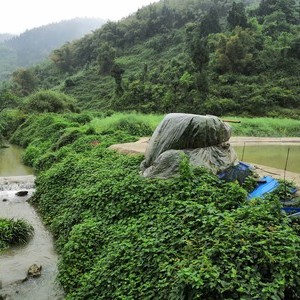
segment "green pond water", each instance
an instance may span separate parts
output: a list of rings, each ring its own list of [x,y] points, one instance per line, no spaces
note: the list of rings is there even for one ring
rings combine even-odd
[[[19,147],[13,145],[9,145],[9,147],[0,149],[0,176],[15,176],[32,175],[33,173],[33,169],[22,164],[21,160],[23,149]]]
[[[271,167],[280,169],[284,169],[287,157],[288,149],[290,149],[289,154],[287,166],[287,170],[296,173],[300,173],[300,146],[282,145],[253,145],[245,144],[244,155],[243,154],[243,150],[244,146],[234,146],[235,151],[236,150],[239,160],[246,162],[259,164]]]

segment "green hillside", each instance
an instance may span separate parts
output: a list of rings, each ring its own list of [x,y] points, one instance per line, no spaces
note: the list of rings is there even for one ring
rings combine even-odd
[[[65,44],[51,53],[50,62],[25,70],[15,72],[13,93],[23,96],[40,89],[53,89],[70,95],[77,98],[82,109],[119,110],[134,110],[146,113],[155,112],[163,113],[175,111],[182,112],[205,113],[220,115],[228,114],[266,116],[275,117],[280,116],[296,118],[300,116],[299,78],[300,60],[300,33],[299,0],[272,0],[236,2],[232,1],[184,0],[164,0],[140,9],[134,14],[118,22],[109,22],[99,29],[79,40]],[[28,77],[22,81],[22,76]]]

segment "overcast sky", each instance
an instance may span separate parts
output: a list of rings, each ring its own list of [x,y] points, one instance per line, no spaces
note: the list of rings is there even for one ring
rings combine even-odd
[[[6,0],[2,0],[0,6],[0,33],[11,33],[18,34],[23,32],[27,29],[37,27],[62,20],[66,20],[78,17],[98,17],[104,19],[108,19],[113,21],[118,20],[136,11],[137,9],[154,2],[158,2],[158,0]]]

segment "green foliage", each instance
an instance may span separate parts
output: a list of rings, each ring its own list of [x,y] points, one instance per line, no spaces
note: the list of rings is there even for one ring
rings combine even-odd
[[[163,117],[162,116],[148,115],[136,114],[132,113],[126,114],[122,114],[118,113],[106,118],[98,119],[97,118],[92,121],[92,125],[97,132],[105,134],[106,133],[112,133],[116,131],[123,131],[130,135],[137,136],[150,136],[153,132],[156,127]]]
[[[4,249],[10,246],[20,244],[24,244],[29,241],[33,234],[33,227],[29,224],[26,222],[22,220],[18,220],[6,219],[1,218],[0,221],[0,254],[3,249]]]
[[[237,26],[244,28],[245,28],[248,26],[247,22],[247,18],[244,5],[243,3],[239,3],[233,2],[231,10],[228,12],[227,21],[229,26],[231,30],[235,28]]]
[[[44,114],[30,116],[16,131],[10,140],[27,148],[23,159],[40,171],[36,182],[37,190],[32,200],[53,232],[58,250],[61,255],[59,279],[66,291],[66,299],[298,299],[300,276],[300,243],[298,222],[292,223],[281,213],[278,197],[273,195],[264,200],[246,201],[246,190],[234,183],[220,182],[217,177],[201,169],[191,169],[183,160],[180,177],[165,180],[141,178],[138,167],[143,157],[125,156],[106,149],[110,144],[137,140],[137,136],[150,135],[155,127],[144,115],[128,114],[101,115],[94,119],[91,113],[66,115]],[[299,118],[299,63],[297,50],[299,29],[295,16],[300,13],[293,1],[266,0],[252,13],[252,19],[245,20],[243,6],[233,5],[233,1],[218,1],[170,0],[156,3],[119,22],[110,22],[92,34],[65,46],[57,51],[60,68],[51,63],[32,69],[33,73],[39,80],[39,87],[50,88],[78,97],[81,107],[150,112],[188,112],[197,113],[284,116]],[[235,135],[299,136],[299,120],[265,118],[257,119],[242,118],[242,124],[233,124]],[[37,99],[33,106],[40,112],[49,111],[48,102]],[[58,96],[50,110],[60,111],[62,97]],[[232,18],[228,20],[232,28],[224,29],[229,11]],[[158,123],[159,117],[150,116],[150,120]],[[115,94],[114,84],[120,89]],[[244,28],[244,20],[250,27]],[[245,188],[253,183],[250,179]]]
[[[110,74],[110,70],[111,71],[113,66],[116,53],[116,50],[107,43],[104,43],[98,50],[98,58],[97,56],[99,66],[99,70],[101,74],[106,75]]]
[[[7,109],[1,112],[0,113],[0,131],[2,135],[6,137],[10,137],[23,122],[25,122],[27,116],[25,115],[23,111],[16,109]]]
[[[90,150],[88,156],[84,153],[71,153],[60,163],[55,165],[39,177],[37,183],[37,192],[33,199],[58,239],[58,246],[62,255],[59,278],[67,293],[67,299],[81,299],[87,297],[91,299],[135,299],[139,297],[146,299],[181,299],[191,292],[196,299],[215,297],[240,299],[246,297],[268,299],[275,297],[282,298],[285,292],[297,293],[296,280],[300,275],[295,265],[299,254],[299,239],[288,225],[280,210],[276,201],[263,201],[245,202],[246,192],[234,183],[222,183],[214,176],[201,169],[190,170],[186,163],[181,166],[181,177],[167,180],[147,180],[139,177],[137,170],[140,158],[123,156],[97,147]]]
[[[288,137],[299,136],[300,133],[299,128],[300,124],[299,120],[284,119],[268,118],[243,118],[241,117],[236,119],[241,121],[241,123],[231,123],[233,130],[233,136],[257,136],[284,137]]]
[[[292,192],[296,187],[294,183],[289,181],[279,180],[279,185],[273,193],[278,196],[278,198],[284,201],[290,200],[295,198],[295,193]]]
[[[68,43],[64,45],[59,49],[56,49],[51,53],[50,58],[53,62],[58,68],[59,69],[64,72],[68,72],[72,71],[72,67],[74,63],[73,61],[71,44]]]
[[[11,138],[11,142],[12,142],[23,147],[26,147],[32,142],[39,139],[44,142],[45,141],[52,143],[59,138],[61,133],[60,130],[63,130],[68,127],[75,127],[76,123],[71,122],[63,116],[58,115],[54,114],[42,114],[38,115],[31,115],[14,133]],[[79,126],[79,124],[76,125]]]
[[[53,112],[57,113],[61,113],[69,111],[73,112],[76,111],[75,103],[75,99],[62,93],[60,93],[48,90],[40,91],[36,93],[31,95],[26,99],[24,103],[23,108],[26,112],[37,113]]]
[[[2,90],[0,90],[0,112],[1,112],[5,109],[10,109],[15,107],[18,106],[19,102],[19,100],[16,95],[15,95],[8,90],[4,89]]]
[[[37,85],[37,80],[35,76],[31,70],[29,69],[28,69],[21,68],[15,71],[14,71],[12,75],[12,79],[13,83],[17,86],[16,91],[16,92],[22,96],[26,96],[32,93],[36,89]]]
[[[216,55],[214,64],[217,71],[221,73],[231,72],[232,71],[236,73],[249,73],[251,66],[253,62],[253,57],[255,49],[255,42],[254,34],[251,30],[247,29],[243,30],[242,28],[238,27],[234,30],[234,35],[227,36],[223,34],[219,34],[218,39],[218,43],[216,47]]]

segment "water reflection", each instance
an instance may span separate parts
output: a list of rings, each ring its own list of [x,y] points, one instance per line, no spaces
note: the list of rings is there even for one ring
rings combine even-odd
[[[21,163],[22,159],[22,155],[23,149],[20,147],[14,145],[10,145],[9,148],[6,148],[0,149],[0,176],[16,176],[29,175],[33,174],[33,169],[29,167],[25,166]]]
[[[245,143],[244,156],[242,159],[243,151],[243,146],[234,146],[234,148],[238,154],[238,158],[246,162],[259,164],[279,169],[284,169],[286,161],[287,156],[288,148],[290,149],[288,162],[287,166],[287,170],[296,173],[300,173],[300,146],[282,145],[252,145]]]

